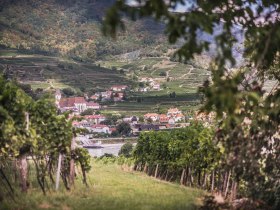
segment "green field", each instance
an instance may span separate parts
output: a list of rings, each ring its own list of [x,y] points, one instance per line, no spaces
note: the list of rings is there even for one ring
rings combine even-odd
[[[177,98],[170,98],[170,97],[166,95],[158,96],[151,96],[138,94],[138,96],[132,97],[127,101],[123,102],[119,102],[115,104],[107,106],[105,111],[106,112],[117,113],[127,115],[136,115],[140,116],[148,112],[160,112],[165,113],[169,107],[176,107],[183,111],[183,112],[187,112],[198,108],[200,102],[198,99],[198,95],[196,94],[189,94],[179,95],[175,97]],[[135,101],[137,97],[142,98],[143,101],[139,102]]]
[[[83,210],[85,209],[90,210],[94,209],[99,210],[151,210],[155,209],[160,210],[191,210],[198,209],[198,206],[201,205],[202,196],[206,193],[200,190],[189,188],[157,180],[153,178],[149,177],[145,174],[137,172],[132,172],[128,170],[122,170],[120,166],[112,164],[105,165],[94,161],[91,172],[88,176],[89,180],[89,186],[88,188],[83,185],[80,180],[76,180],[75,189],[68,192],[62,189],[57,193],[52,191],[48,192],[46,196],[43,196],[42,192],[37,189],[31,189],[27,196],[23,194],[18,195],[15,202],[8,201],[0,203],[0,209],[19,209],[23,210],[36,209],[49,209],[70,210],[74,209]]]

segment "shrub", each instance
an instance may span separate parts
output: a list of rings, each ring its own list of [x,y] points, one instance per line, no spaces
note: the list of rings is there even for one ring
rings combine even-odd
[[[127,157],[125,158],[131,157],[132,152],[133,148],[133,147],[132,143],[128,142],[129,143],[125,143],[121,148],[118,154],[121,156]]]
[[[92,109],[87,109],[80,114],[82,116],[89,115],[93,115],[94,114],[94,110]]]
[[[66,96],[71,96],[75,95],[75,91],[73,89],[69,88],[64,88],[63,90],[62,88],[62,93]]]
[[[167,73],[165,72],[160,72],[160,74],[158,75],[163,76],[167,76]]]

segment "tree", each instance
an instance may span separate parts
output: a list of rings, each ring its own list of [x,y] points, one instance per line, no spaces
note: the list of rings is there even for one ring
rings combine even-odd
[[[141,97],[137,97],[136,101],[138,102],[136,103],[141,103],[142,102],[142,98]]]
[[[163,77],[167,76],[167,73],[166,72],[160,72],[159,76],[165,76]]]
[[[80,114],[82,116],[88,115],[92,115],[96,112],[92,109],[87,109]]]
[[[30,84],[26,84],[17,82],[16,85],[24,91],[24,92],[35,100],[39,98],[40,98],[40,96],[43,90],[40,87],[39,91],[37,88],[36,91],[33,91],[33,90]]]
[[[64,88],[63,90],[62,88],[62,93],[66,96],[68,97],[71,96],[75,95],[75,91],[73,89],[69,88]]]
[[[186,1],[176,0],[166,1],[162,0],[156,1],[150,0],[144,1],[140,0],[138,5],[130,6],[124,0],[120,0],[109,10],[104,21],[103,30],[105,34],[115,36],[118,28],[125,28],[121,18],[123,14],[129,15],[133,20],[150,16],[166,23],[166,33],[170,43],[174,44],[179,40],[184,40],[183,44],[177,51],[178,60],[188,61],[195,54],[200,54],[205,51],[210,51],[210,39],[200,39],[199,34],[210,35],[217,49],[210,67],[212,74],[212,81],[206,81],[200,91],[204,96],[204,105],[203,110],[208,112],[215,111],[217,115],[218,125],[215,140],[220,143],[225,151],[225,155],[221,160],[221,164],[231,171],[231,177],[233,177],[232,189],[237,189],[239,183],[243,183],[247,193],[244,195],[254,199],[261,199],[267,202],[275,209],[280,209],[280,203],[277,196],[280,191],[278,174],[280,162],[279,144],[280,102],[279,67],[280,59],[280,18],[279,20],[280,6],[278,0],[267,1],[261,0],[243,1],[239,0],[235,1],[222,0],[214,1],[194,1],[185,8],[185,12],[174,12],[178,4],[185,4]],[[229,70],[236,62],[233,47],[240,39],[237,35],[237,31],[243,37],[246,45],[243,55],[247,60],[247,65],[236,71]],[[266,93],[262,90],[267,77],[274,78],[277,82],[270,92]],[[215,178],[215,171],[211,177]],[[236,190],[232,196],[234,200]]]
[[[117,130],[113,130],[115,131],[112,131],[111,136],[115,137],[119,135],[119,132]]]
[[[80,90],[83,94],[86,90],[87,89],[83,86],[82,87],[81,85]]]
[[[89,97],[93,96],[96,92],[96,90],[94,89],[89,89],[87,93]]]
[[[173,92],[169,94],[169,97],[172,98],[176,98],[176,92]]]
[[[141,88],[145,87],[145,83],[143,82],[139,82],[139,87]]]
[[[126,136],[130,134],[131,130],[131,128],[129,124],[130,123],[122,122],[121,123],[117,125],[117,131],[122,135],[126,135]]]
[[[148,124],[152,124],[153,122],[154,121],[150,118],[149,118],[146,120]]]
[[[124,69],[120,69],[120,74],[124,74],[125,73]]]
[[[108,114],[107,116],[106,114],[106,119],[104,121],[100,122],[105,125],[115,125],[117,122],[119,118],[120,120],[120,117],[116,115]]]
[[[144,122],[144,117],[142,116],[139,117],[139,122]]]
[[[128,142],[124,144],[121,148],[118,154],[119,156],[123,155],[121,156],[127,157],[125,158],[131,157],[132,153],[133,147],[132,143]]]
[[[100,115],[102,113],[100,112],[102,111],[99,110],[95,111],[96,116],[97,115]]]

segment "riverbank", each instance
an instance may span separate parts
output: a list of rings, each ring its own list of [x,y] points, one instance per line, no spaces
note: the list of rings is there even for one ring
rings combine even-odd
[[[92,169],[88,175],[89,188],[85,187],[80,179],[76,180],[75,185],[75,189],[71,191],[64,190],[62,186],[59,192],[48,192],[45,197],[39,189],[40,188],[30,190],[28,197],[22,194],[16,197],[17,202],[4,202],[0,203],[0,209],[54,209],[71,210],[77,209],[81,210],[85,209],[108,210],[157,210],[155,209],[162,210],[192,210],[197,209],[201,202],[204,191],[184,187],[174,184],[162,182],[148,176],[143,173],[136,172],[132,172],[128,170],[123,170],[120,166],[113,164],[105,165],[99,162],[93,161],[92,164]]]

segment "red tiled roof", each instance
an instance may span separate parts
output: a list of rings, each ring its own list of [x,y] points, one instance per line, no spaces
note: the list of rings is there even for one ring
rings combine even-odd
[[[94,102],[87,102],[87,106],[99,106],[99,104]]]
[[[169,120],[169,118],[167,117],[165,118],[160,118],[160,122],[168,122]]]
[[[88,119],[96,119],[105,118],[105,116],[101,115],[86,115],[85,118]]]
[[[168,108],[168,113],[174,113],[179,112],[181,111],[177,108],[170,108],[169,110]]]
[[[76,106],[73,104],[78,103],[86,103],[85,99],[82,97],[72,97],[68,98],[61,98],[61,100],[59,102],[59,106],[63,108],[64,107],[72,107]]]
[[[79,125],[79,122],[77,121],[73,121],[72,124],[73,126],[78,125]]]
[[[156,113],[148,113],[143,116],[148,118],[149,117],[158,117],[158,114]]]
[[[185,116],[181,113],[180,113],[175,116],[177,117],[183,117]]]
[[[94,95],[89,98],[94,99],[98,99],[100,97],[96,95]]]

